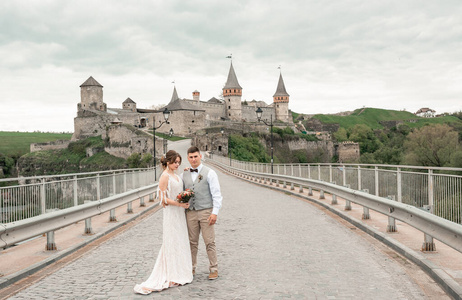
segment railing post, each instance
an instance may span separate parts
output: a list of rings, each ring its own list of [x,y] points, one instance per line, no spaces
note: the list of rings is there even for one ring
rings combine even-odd
[[[379,196],[379,175],[378,168],[379,167],[375,166],[375,171],[374,169],[375,177],[375,195],[378,196]]]
[[[286,189],[287,188],[286,181],[283,181],[283,188]]]
[[[47,243],[45,249],[48,251],[53,250],[57,250],[57,247],[55,241],[54,235],[54,231],[50,231],[46,233],[47,239]]]
[[[111,209],[110,212],[109,222],[117,222],[117,219],[115,213],[115,209]]]
[[[361,176],[361,166],[358,166],[358,190],[361,190],[362,186],[361,181],[362,183]]]
[[[321,180],[321,167],[319,163],[318,166],[318,180]]]
[[[100,184],[100,175],[98,172],[96,180],[97,182],[97,200],[100,200],[101,195]]]
[[[308,190],[308,194],[309,196],[313,196],[313,192],[312,187],[309,187]]]
[[[370,219],[370,215],[369,208],[364,206],[363,205],[363,210],[362,219],[366,220],[369,219]],[[361,190],[366,193],[369,193],[369,191],[370,190],[366,189]]]
[[[149,202],[154,202],[154,195],[153,194],[149,194]]]
[[[397,231],[396,221],[394,217],[388,216],[388,219],[387,232],[397,232],[398,230]],[[394,197],[395,196],[390,195],[386,197],[391,200],[395,200]],[[390,208],[390,213],[391,213],[395,210],[392,208]]]
[[[128,202],[127,205],[127,213],[133,213],[132,202]]]
[[[116,175],[114,171],[112,175],[113,177],[113,195],[116,195],[117,194],[116,189]]]
[[[299,164],[299,177],[302,177],[301,164]]]
[[[77,206],[78,204],[78,188],[77,183],[78,185],[77,179],[77,175],[74,175],[73,178],[74,178],[73,181],[73,190],[74,206]]]
[[[308,163],[307,167],[308,179],[311,179],[311,173],[310,166]]]
[[[433,215],[434,209],[433,210],[434,205],[434,196],[433,189],[434,191],[433,176],[433,171],[434,170],[430,169],[428,171],[428,204],[430,208],[430,213],[432,213]]]
[[[278,163],[277,168],[277,174],[280,174],[280,167]]]
[[[332,182],[333,180],[333,173],[332,166],[333,165],[329,164],[329,182]]]
[[[333,194],[332,195],[331,205],[337,205],[338,203],[337,199],[337,195]]]
[[[436,247],[434,242],[433,237],[425,233],[424,234],[424,242],[422,246],[422,251],[436,251]]]
[[[397,168],[397,200],[398,202],[402,202],[402,181],[401,174],[402,176],[401,169],[401,168]]]
[[[128,191],[127,190],[127,175],[126,171],[124,171],[123,176],[123,183],[124,187],[122,188],[124,188],[124,192]]]
[[[300,184],[299,189],[299,193],[303,193],[303,185]]]
[[[291,182],[291,186],[290,190],[294,190],[294,184],[295,183]]]
[[[42,183],[40,187],[40,191],[41,209],[41,214],[45,214],[46,212],[46,201],[45,184],[45,178],[43,178],[41,179]]]
[[[140,207],[145,207],[146,206],[144,196],[140,197]]]
[[[347,184],[346,179],[346,169],[345,165],[342,165],[342,175],[343,185],[346,185]]]
[[[85,225],[84,234],[92,234],[93,232],[91,224],[91,217],[86,219],[85,220]],[[93,202],[90,200],[86,200],[85,199],[84,204],[87,203]]]
[[[294,167],[292,163],[291,166],[291,176],[294,176]]]
[[[324,190],[320,190],[320,194],[319,199],[325,199]]]
[[[351,210],[351,201],[347,200],[345,200],[345,205],[344,210],[347,211]]]

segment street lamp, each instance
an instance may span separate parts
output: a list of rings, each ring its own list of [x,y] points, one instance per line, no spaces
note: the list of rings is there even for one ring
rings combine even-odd
[[[164,145],[163,143],[164,149],[164,153],[166,153],[168,149],[168,140],[165,135],[163,139]],[[172,137],[174,133],[172,128],[171,128],[168,134],[169,139],[170,138]]]
[[[270,122],[269,124],[263,120],[261,119],[263,111],[259,106],[258,109],[256,111],[258,122],[262,121],[265,125],[270,126],[271,144],[271,172],[273,175],[273,130],[272,113],[271,115]]]
[[[159,126],[155,127],[154,116],[153,119],[153,145],[154,151],[153,149],[154,157],[154,164],[155,178],[155,182],[157,179],[157,171],[156,158],[155,135],[156,129],[159,129],[162,125],[166,123],[169,124],[168,120],[171,112],[166,108],[163,111],[164,122],[158,121],[160,122]]]

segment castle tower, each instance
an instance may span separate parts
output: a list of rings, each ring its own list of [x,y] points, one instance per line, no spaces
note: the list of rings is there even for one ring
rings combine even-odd
[[[286,90],[284,82],[282,77],[282,73],[280,73],[279,81],[278,82],[277,89],[274,95],[273,94],[273,99],[275,114],[275,119],[284,122],[289,122],[289,111],[288,107],[289,99],[289,95]]]
[[[176,100],[179,99],[178,94],[176,88],[176,86],[174,86],[174,89],[170,103],[171,103]]]
[[[242,92],[242,88],[239,84],[233,67],[232,62],[231,63],[227,81],[223,89],[223,93],[225,109],[226,117],[231,120],[240,121],[242,120],[242,109],[241,102]]]
[[[197,101],[198,103],[200,99],[200,92],[196,90],[192,92],[193,96],[193,100]]]
[[[125,110],[130,110],[128,111],[136,112],[136,102],[129,98],[128,98],[122,103],[123,107],[121,107]]]
[[[91,75],[81,86],[80,84],[81,92],[81,101],[78,105],[78,109],[91,109],[95,110],[106,111],[107,107],[103,100],[103,89],[102,91],[103,86],[96,81]]]

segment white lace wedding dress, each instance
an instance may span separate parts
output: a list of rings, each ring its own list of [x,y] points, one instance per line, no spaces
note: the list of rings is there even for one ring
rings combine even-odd
[[[135,286],[134,291],[141,294],[148,294],[153,291],[160,291],[169,287],[173,286],[186,284],[192,282],[193,278],[192,271],[192,264],[189,240],[185,214],[185,209],[177,206],[170,205],[163,209],[163,242],[161,247],[153,270],[148,279],[144,282]],[[166,195],[169,199],[176,199],[176,197],[183,189],[183,184],[182,179],[178,176],[172,176],[167,173],[169,177]],[[159,199],[163,198],[162,192],[158,190]]]

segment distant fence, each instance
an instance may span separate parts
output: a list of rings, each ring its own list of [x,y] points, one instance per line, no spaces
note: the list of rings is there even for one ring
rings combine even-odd
[[[333,164],[322,163],[318,164],[273,164],[273,174],[285,175],[322,181],[352,188],[359,191],[367,189],[371,195],[392,199],[398,202],[411,205],[428,211],[438,216],[462,225],[462,168],[445,168],[412,166],[390,165],[348,164]],[[244,170],[271,174],[271,164],[240,161],[213,154],[210,158],[221,163]]]
[[[132,190],[154,184],[156,180],[154,178],[154,168],[148,169],[129,169],[95,172],[18,178],[6,179],[0,179],[0,223],[8,223],[33,217],[53,211],[60,210],[84,204],[87,201],[94,201],[106,198]]]

